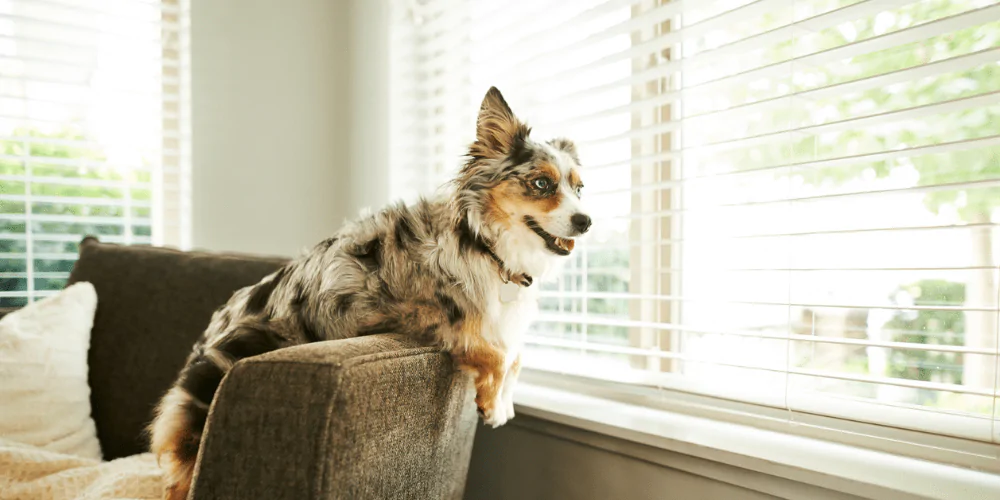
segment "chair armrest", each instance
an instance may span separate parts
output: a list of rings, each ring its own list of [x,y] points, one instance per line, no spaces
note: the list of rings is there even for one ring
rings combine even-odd
[[[238,362],[222,382],[211,407],[196,466],[192,491],[192,499],[230,499],[263,498],[282,500],[349,498],[460,498],[463,493],[478,418],[471,378],[455,369],[449,355],[396,334],[371,336],[309,344],[280,350]]]

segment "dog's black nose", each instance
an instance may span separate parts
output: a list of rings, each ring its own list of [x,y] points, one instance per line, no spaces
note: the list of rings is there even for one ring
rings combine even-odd
[[[580,234],[587,232],[591,225],[592,221],[588,215],[580,213],[575,213],[571,218],[571,223],[574,229]]]

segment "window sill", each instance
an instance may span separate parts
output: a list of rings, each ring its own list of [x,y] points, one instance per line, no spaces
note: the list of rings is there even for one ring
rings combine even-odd
[[[1000,475],[991,474],[862,448],[705,418],[686,415],[523,382],[517,389],[515,401],[517,413],[647,446],[842,493],[868,498],[894,498],[973,499],[1000,498]]]

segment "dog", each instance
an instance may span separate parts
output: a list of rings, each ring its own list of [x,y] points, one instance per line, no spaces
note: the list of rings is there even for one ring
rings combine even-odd
[[[165,472],[165,499],[179,500],[187,498],[201,436],[211,402],[222,379],[238,360],[293,345],[381,333],[399,333],[419,338],[449,352],[458,368],[474,376],[477,407],[484,422],[496,428],[514,416],[513,389],[519,374],[524,333],[537,313],[537,278],[543,278],[574,249],[574,239],[588,231],[592,221],[582,207],[578,152],[573,142],[563,138],[540,142],[530,138],[530,128],[516,117],[495,86],[486,93],[477,117],[476,138],[448,193],[431,200],[424,198],[409,206],[400,203],[352,223],[257,284],[236,291],[226,305],[215,312],[172,387],[161,400],[150,428],[151,448]]]

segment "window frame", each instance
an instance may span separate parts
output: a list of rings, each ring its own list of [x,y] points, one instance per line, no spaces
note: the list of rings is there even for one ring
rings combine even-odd
[[[629,294],[679,296],[680,278],[675,272],[658,272],[651,277],[644,271],[651,269],[671,269],[675,263],[680,262],[680,246],[670,243],[680,232],[680,217],[666,216],[657,218],[637,218],[631,222],[629,256],[630,278]],[[632,321],[663,323],[669,324],[680,317],[680,303],[673,300],[651,300],[639,299],[629,301],[629,316]],[[674,189],[639,190],[631,194],[632,212],[651,212],[677,209],[680,205],[681,192]],[[629,327],[629,345],[636,348],[669,351],[680,342],[679,332],[638,326]],[[632,186],[661,184],[677,177],[680,159],[669,158],[653,162],[650,168],[631,168]],[[675,132],[667,131],[650,137],[638,137],[631,140],[632,158],[667,152],[676,149]],[[639,108],[632,112],[632,129],[641,128],[670,122],[675,115],[673,102],[668,102],[648,110]],[[674,90],[675,76],[669,75],[632,86],[632,102],[640,102]],[[677,363],[670,358],[634,355],[629,358],[632,369],[671,372],[677,368]],[[668,19],[656,25],[634,31],[630,36],[633,45],[645,43],[647,35],[660,36],[670,32],[672,21]],[[647,61],[632,60],[632,73],[637,74],[648,70],[658,64],[671,62],[675,53],[672,48],[665,48],[658,56]],[[631,6],[632,18],[640,18],[650,9],[668,4],[671,0],[646,0]]]

